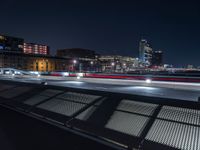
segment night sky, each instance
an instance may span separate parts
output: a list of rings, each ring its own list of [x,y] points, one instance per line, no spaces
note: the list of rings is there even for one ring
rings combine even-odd
[[[186,1],[182,0],[162,0],[158,1],[152,0],[113,0],[89,0],[51,0],[47,1],[27,0],[3,0],[0,5],[0,12],[1,16],[0,25],[0,33],[7,34],[13,36],[22,37],[28,42],[33,42],[50,45],[52,54],[55,54],[55,50],[61,48],[68,48],[77,47],[95,50],[101,54],[117,54],[138,57],[139,40],[143,38],[147,39],[155,50],[163,50],[164,54],[164,62],[178,66],[189,64],[200,65],[200,5],[197,0],[190,0]]]

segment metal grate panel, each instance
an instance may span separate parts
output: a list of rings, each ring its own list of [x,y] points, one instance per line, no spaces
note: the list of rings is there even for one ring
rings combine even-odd
[[[142,114],[147,115],[152,115],[154,111],[158,105],[154,104],[139,102],[134,101],[130,100],[122,100],[119,105],[118,104],[117,110],[121,110],[130,112]]]
[[[127,113],[116,111],[115,111],[108,122],[105,127],[120,132],[127,134],[136,136],[140,136],[141,133],[147,121],[148,121],[148,117],[146,117],[138,115]]]
[[[81,113],[75,118],[78,119],[86,121],[84,120],[86,120],[95,112],[96,108],[95,106],[92,106],[90,107]]]
[[[67,92],[58,96],[57,97],[57,98],[61,98],[62,99],[74,101],[79,102],[86,103],[88,104],[92,102],[98,98],[100,98],[100,96],[86,94],[71,92]]]
[[[200,125],[200,112],[199,110],[183,108],[178,107],[164,106],[161,110],[158,115],[158,118],[162,118],[176,121],[183,122],[191,124]]]
[[[10,99],[25,93],[31,90],[33,88],[29,87],[22,86],[20,87],[13,88],[11,89],[0,93],[0,97],[1,97],[5,98]]]
[[[30,98],[25,101],[24,100],[24,104],[31,105],[31,106],[39,103],[49,98],[49,97],[41,95],[37,95],[35,96]]]
[[[51,89],[48,89],[40,93],[40,95],[51,97],[63,92],[63,91]]]
[[[54,98],[37,106],[39,108],[47,110],[53,112],[61,114],[68,116],[71,116],[72,115],[81,109],[86,105],[84,104],[75,103],[71,102],[62,100]]]
[[[160,143],[166,145],[184,150],[199,150],[200,148],[200,127],[197,127],[189,125],[167,121],[156,119],[146,137],[146,139],[155,142]]]
[[[105,100],[100,100],[93,105],[95,106],[99,106],[106,100],[104,99]]]
[[[12,88],[16,85],[12,85],[0,84],[0,91],[6,90],[10,88]]]

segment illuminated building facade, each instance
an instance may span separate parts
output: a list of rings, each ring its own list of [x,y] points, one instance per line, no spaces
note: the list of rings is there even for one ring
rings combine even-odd
[[[148,40],[142,39],[139,44],[139,58],[141,62],[148,66],[151,65],[152,61],[153,50],[147,41]]]
[[[45,45],[38,44],[34,43],[24,43],[23,52],[26,54],[36,54],[47,55],[51,54],[49,53],[50,49],[49,51],[49,46]]]
[[[99,59],[102,67],[102,71],[105,72],[119,72],[121,73],[129,71],[133,69],[133,68],[137,68],[139,64],[139,62],[137,58],[130,57],[117,55],[103,55],[105,56],[100,56],[100,58]]]
[[[24,70],[35,71],[45,72],[54,71],[65,71],[69,70],[70,66],[70,62],[72,64],[71,60],[67,58],[50,56],[50,51],[49,46],[45,45],[38,44],[32,43],[25,43],[24,40],[25,39],[8,36],[7,36],[0,34],[0,67],[7,68],[12,68]]]
[[[68,70],[70,61],[69,60],[69,59],[57,57],[41,55],[27,54],[22,53],[18,53],[10,52],[0,51],[0,67],[5,68],[12,68],[24,70],[35,71],[45,72],[54,71],[58,71]]]

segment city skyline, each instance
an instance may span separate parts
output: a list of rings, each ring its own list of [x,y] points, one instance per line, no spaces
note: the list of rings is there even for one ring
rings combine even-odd
[[[198,5],[198,1],[193,1],[187,2],[183,1],[180,3],[179,1],[171,2],[151,1],[133,2],[129,1],[125,2],[120,1],[98,2],[100,1],[93,2],[89,1],[85,2],[78,1],[74,2],[67,2],[60,0],[56,2],[47,2],[31,1],[27,2],[23,0],[11,0],[2,2],[2,10],[1,8],[2,17],[1,28],[1,33],[26,38],[27,42],[34,41],[38,43],[43,43],[49,45],[54,53],[55,54],[56,49],[78,47],[95,50],[99,53],[104,54],[114,54],[138,57],[139,41],[143,38],[147,39],[152,44],[153,50],[162,50],[164,53],[164,62],[178,66],[190,64],[199,66],[198,57],[199,52],[198,47],[198,36],[200,31],[198,29],[200,22],[197,18],[199,14]],[[9,9],[11,11],[5,11]]]

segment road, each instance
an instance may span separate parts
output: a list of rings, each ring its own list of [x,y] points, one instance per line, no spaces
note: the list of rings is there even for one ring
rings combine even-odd
[[[80,81],[48,81],[48,85],[53,85],[58,86],[69,87],[87,89],[96,90],[114,92],[119,93],[123,93],[130,94],[147,96],[156,97],[169,98],[176,99],[193,101],[197,101],[199,96],[200,96],[200,91],[189,90],[177,89],[165,88],[159,87],[143,86],[139,85],[141,86],[133,85],[135,86],[125,85],[117,85],[107,84],[95,83],[91,83]]]
[[[166,82],[153,82],[149,84],[145,83],[145,81],[122,80],[118,79],[106,79],[86,78],[81,78],[81,79],[65,77],[66,78],[60,77],[46,77],[42,76],[38,78],[39,77],[31,77],[27,76],[29,77],[13,77],[9,78],[9,80],[24,82],[36,83],[40,84],[42,81],[46,81],[48,85],[52,85],[65,87],[69,87],[85,89],[114,92],[119,93],[124,93],[128,94],[141,95],[154,97],[169,98],[183,100],[193,101],[197,101],[199,96],[200,96],[200,84],[190,83]],[[8,79],[8,78],[3,77],[5,78],[3,79]]]

